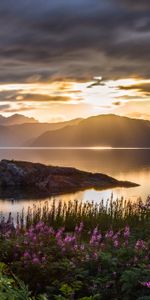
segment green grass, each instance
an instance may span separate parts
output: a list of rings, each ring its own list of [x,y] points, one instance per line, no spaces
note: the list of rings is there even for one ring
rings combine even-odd
[[[142,237],[147,234],[150,230],[150,198],[148,197],[146,203],[139,199],[134,203],[123,199],[119,200],[114,200],[113,197],[105,202],[103,200],[98,203],[91,202],[71,201],[66,203],[53,201],[53,203],[48,201],[43,204],[31,207],[28,208],[27,214],[25,214],[23,209],[22,214],[18,214],[17,219],[17,223],[24,227],[28,227],[41,221],[55,228],[65,227],[66,230],[70,232],[74,230],[75,226],[82,221],[86,230],[91,230],[97,226],[102,230],[100,231],[105,231],[111,227],[115,230],[119,230],[127,225],[136,232],[141,232]]]

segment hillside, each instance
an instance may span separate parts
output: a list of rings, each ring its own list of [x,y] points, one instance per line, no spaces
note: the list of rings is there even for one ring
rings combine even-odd
[[[44,133],[45,131],[56,130],[64,127],[68,125],[75,125],[79,123],[82,119],[76,119],[70,121],[55,123],[26,123],[9,126],[1,126],[0,133],[0,147],[10,146],[16,147],[25,146],[29,146],[32,141],[40,135]]]
[[[13,132],[9,127],[1,126],[0,124],[0,145],[1,147],[6,146],[6,147],[15,142]]]
[[[72,126],[67,126],[59,130],[52,131],[48,131],[36,139],[31,145],[32,146],[71,147],[96,147],[100,146],[121,147],[150,147],[150,121],[141,120],[135,119],[131,119],[126,117],[122,117],[115,115],[99,115],[101,116],[92,117],[82,120],[78,125]]]

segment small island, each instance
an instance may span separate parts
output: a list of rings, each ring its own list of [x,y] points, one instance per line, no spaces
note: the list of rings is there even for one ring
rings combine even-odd
[[[104,174],[98,173],[94,173],[82,171],[74,168],[69,167],[65,167],[49,166],[42,164],[38,163],[26,162],[22,161],[6,160],[4,159],[0,161],[0,196],[5,198],[6,197],[12,197],[16,195],[22,195],[27,198],[31,196],[36,198],[38,197],[43,198],[48,196],[74,192],[92,188],[99,190],[110,188],[119,187],[135,187],[139,185],[133,182],[125,181],[119,181],[111,177]]]

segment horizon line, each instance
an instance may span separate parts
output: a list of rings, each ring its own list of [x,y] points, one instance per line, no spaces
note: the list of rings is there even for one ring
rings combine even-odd
[[[150,150],[150,147],[108,147],[110,146],[102,147],[11,147],[3,146],[5,147],[0,147],[0,150]]]

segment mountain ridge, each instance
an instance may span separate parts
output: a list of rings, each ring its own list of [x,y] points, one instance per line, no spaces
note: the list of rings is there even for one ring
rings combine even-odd
[[[49,130],[37,138],[30,146],[33,147],[39,146],[50,147],[114,147],[150,147],[150,121],[144,120],[133,119],[126,117],[119,116],[111,114],[106,115],[101,115],[93,117],[94,116],[82,120],[78,125],[74,126],[66,126],[61,129],[49,132]]]
[[[21,114],[16,114],[18,113],[14,114],[8,117],[4,117],[3,115],[0,115],[0,125],[9,126],[13,125],[17,125],[27,123],[39,123],[35,118],[31,117],[27,117]]]

